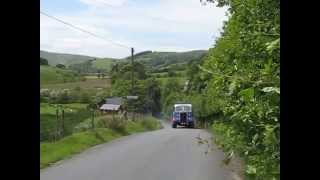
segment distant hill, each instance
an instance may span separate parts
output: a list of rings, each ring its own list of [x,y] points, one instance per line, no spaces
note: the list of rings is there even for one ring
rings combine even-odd
[[[135,54],[134,60],[143,64],[154,68],[158,68],[164,66],[168,66],[173,64],[186,63],[187,63],[193,60],[201,59],[208,51],[206,50],[193,50],[195,51],[179,52],[156,52],[148,51],[142,52],[136,55]],[[130,56],[125,59],[130,60]]]
[[[202,57],[206,55],[208,51],[206,50],[193,50],[195,51],[179,52],[156,52],[146,51],[138,54],[134,56],[134,61],[139,62],[143,64],[152,72],[164,72],[168,71],[168,69],[176,70],[180,70],[185,69],[185,65],[190,62],[195,60],[200,60]],[[126,60],[129,61],[131,57],[127,57]]]
[[[95,59],[95,57],[93,57],[81,55],[68,54],[58,53],[49,52],[40,50],[40,57],[47,59],[49,64],[52,65],[61,64],[68,65],[66,66],[73,64],[81,63],[92,59]]]
[[[195,60],[199,60],[209,51],[205,50],[193,50],[195,51],[179,52],[165,52],[145,51],[134,54],[134,61],[139,62],[146,66],[149,72],[166,72],[170,69],[174,70],[181,70],[185,69],[185,65],[191,61]],[[100,71],[106,72],[110,72],[112,66],[117,63],[121,63],[130,62],[131,57],[121,59],[105,58],[97,58],[88,56],[68,54],[54,53],[44,51],[40,51],[40,57],[47,59],[50,65],[55,65],[59,63],[65,64],[71,69],[77,72],[82,73],[92,73]]]

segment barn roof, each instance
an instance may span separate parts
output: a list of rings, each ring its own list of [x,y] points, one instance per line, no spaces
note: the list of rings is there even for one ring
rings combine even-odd
[[[120,97],[114,97],[110,98],[107,98],[106,100],[106,104],[121,105],[123,104],[123,99]]]
[[[100,110],[119,110],[120,106],[121,105],[109,104],[103,104],[100,108]]]

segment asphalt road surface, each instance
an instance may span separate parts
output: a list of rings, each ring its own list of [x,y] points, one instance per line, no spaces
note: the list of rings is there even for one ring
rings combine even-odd
[[[163,129],[124,137],[111,142],[96,146],[76,155],[70,159],[65,160],[40,171],[40,180],[231,180],[235,179],[232,172],[222,165],[224,155],[220,150],[215,150],[205,155],[206,147],[203,145],[199,146],[196,139],[197,136],[208,138],[212,136],[204,130],[196,129],[183,129],[185,128],[172,129],[169,124],[164,124],[165,128]]]

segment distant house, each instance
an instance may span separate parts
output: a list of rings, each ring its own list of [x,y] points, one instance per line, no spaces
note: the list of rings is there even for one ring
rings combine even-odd
[[[100,108],[101,111],[104,112],[110,113],[111,112],[122,112],[123,110],[123,99],[120,97],[111,97],[113,98],[108,98],[105,100],[105,104],[103,104]]]

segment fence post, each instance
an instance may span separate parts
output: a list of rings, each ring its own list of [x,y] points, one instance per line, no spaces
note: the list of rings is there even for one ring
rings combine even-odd
[[[91,124],[92,122],[92,127],[93,131],[95,127],[94,126],[94,110],[92,110],[92,117],[91,120],[92,118]]]
[[[114,113],[115,109],[113,109],[112,112],[112,116],[113,122],[115,120]]]
[[[64,109],[62,109],[62,136],[65,136],[65,129],[64,118],[65,112],[64,114]]]
[[[59,124],[59,110],[57,106],[56,111],[56,131],[54,136],[54,140],[55,142],[58,138]]]

